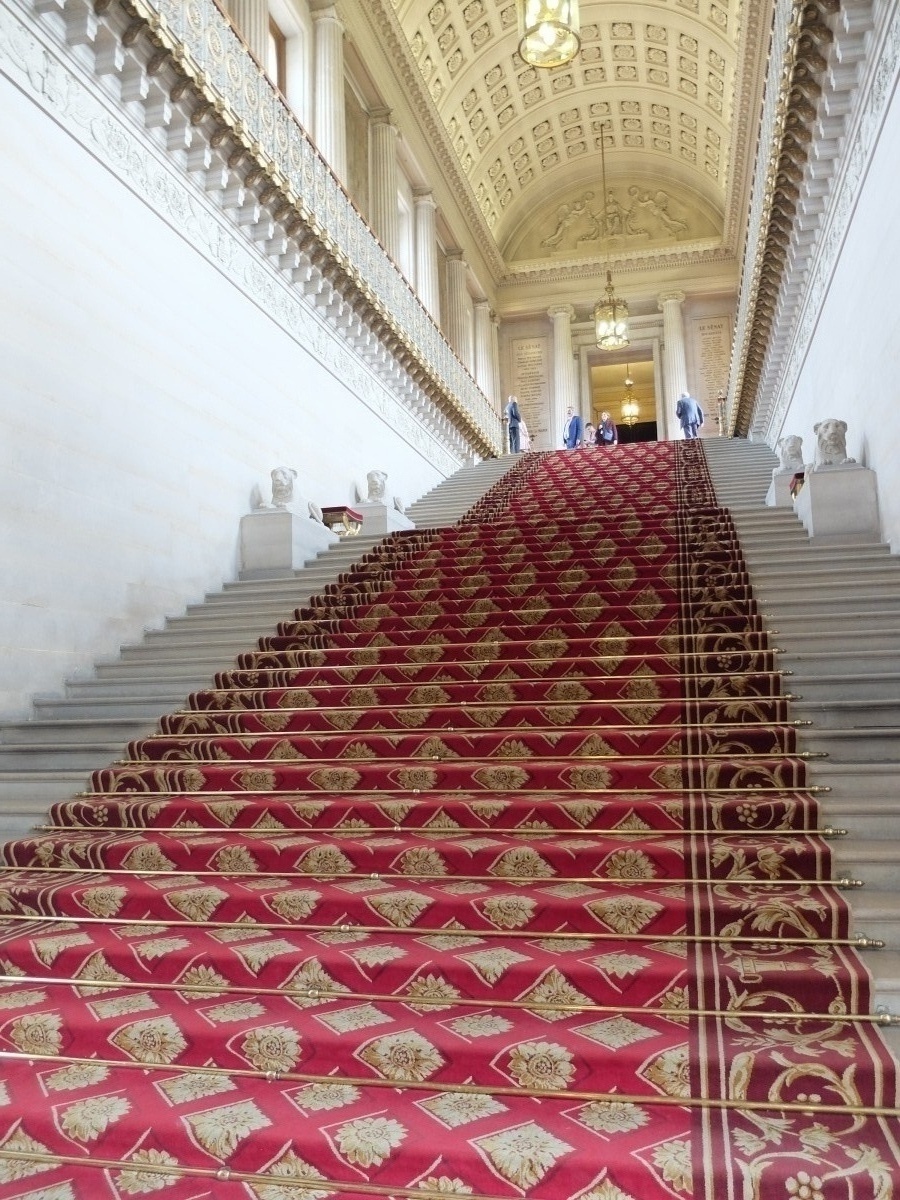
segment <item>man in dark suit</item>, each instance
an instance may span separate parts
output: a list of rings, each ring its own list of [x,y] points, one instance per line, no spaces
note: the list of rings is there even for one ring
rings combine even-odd
[[[686,392],[682,392],[681,396],[676,405],[676,416],[679,421],[685,439],[691,440],[699,438],[699,431],[704,422],[704,415],[698,401]]]
[[[516,395],[509,395],[505,410],[505,419],[508,424],[509,446],[510,453],[516,454],[520,452],[520,433],[521,417]]]
[[[566,415],[566,420],[563,433],[563,441],[566,449],[574,449],[580,446],[583,434],[583,421],[581,416],[575,412],[573,407],[569,405]]]

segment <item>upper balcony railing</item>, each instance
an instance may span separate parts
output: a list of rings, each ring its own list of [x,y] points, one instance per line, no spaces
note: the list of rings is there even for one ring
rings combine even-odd
[[[501,420],[358,210],[286,103],[213,0],[130,0],[131,7],[149,24],[156,36],[289,201],[303,220],[443,393],[441,408],[480,453],[501,453]]]

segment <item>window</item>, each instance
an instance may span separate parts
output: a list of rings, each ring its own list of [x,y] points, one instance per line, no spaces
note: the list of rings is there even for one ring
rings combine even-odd
[[[268,55],[266,66],[269,77],[283,95],[286,94],[287,84],[287,38],[278,25],[270,16],[269,22]]]

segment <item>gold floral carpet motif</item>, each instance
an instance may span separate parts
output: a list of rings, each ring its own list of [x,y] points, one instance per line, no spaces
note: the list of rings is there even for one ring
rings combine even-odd
[[[728,512],[717,507],[699,441],[527,456],[454,528],[392,534],[189,701],[92,778],[90,791],[53,806],[44,825],[0,851],[0,1200],[323,1200],[460,1196],[488,1200],[885,1200],[900,1195],[896,1070],[871,1012],[870,983],[834,873],[817,797]]]

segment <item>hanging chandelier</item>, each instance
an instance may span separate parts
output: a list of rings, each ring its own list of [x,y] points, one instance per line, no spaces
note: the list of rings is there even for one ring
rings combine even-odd
[[[629,345],[628,328],[628,307],[625,301],[615,296],[610,270],[607,271],[606,299],[598,300],[593,313],[595,326],[596,344],[601,349],[609,351],[625,348]]]
[[[609,252],[607,239],[606,299],[598,301],[594,310],[596,344],[601,349],[610,351],[624,348],[629,345],[628,328],[628,307],[625,301],[615,296],[609,265]],[[608,196],[605,161],[605,122],[600,138],[604,221],[603,232],[604,238],[608,239],[605,214]]]
[[[621,406],[622,422],[629,427],[633,426],[638,421],[640,414],[639,404],[633,393],[634,382],[630,374],[630,367],[626,367],[626,377],[624,382],[625,390]]]
[[[522,59],[531,66],[541,68],[555,68],[570,62],[576,55],[580,48],[578,0],[518,0],[519,24],[521,38],[518,49]]]

